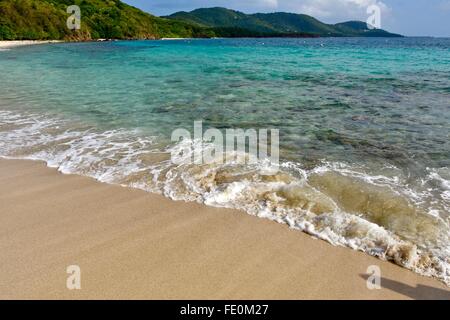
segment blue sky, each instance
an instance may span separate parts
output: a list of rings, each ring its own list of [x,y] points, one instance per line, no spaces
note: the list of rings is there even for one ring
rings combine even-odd
[[[156,15],[166,15],[180,10],[188,11],[202,7],[220,6],[242,11],[247,13],[283,11],[309,14],[325,22],[332,23],[355,19],[366,21],[368,16],[366,10],[370,5],[377,4],[381,9],[381,27],[390,31],[410,36],[445,36],[450,37],[450,0],[328,0],[123,0],[128,3]]]

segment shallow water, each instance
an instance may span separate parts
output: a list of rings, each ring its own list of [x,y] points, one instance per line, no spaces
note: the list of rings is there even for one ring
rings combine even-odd
[[[282,222],[337,245],[345,245],[392,261],[420,273],[433,276],[450,283],[450,39],[344,39],[265,39],[150,41],[58,44],[24,47],[0,52],[0,156],[39,159],[64,172],[84,174],[105,182],[114,183],[160,193],[177,200],[199,201],[210,205],[245,209],[248,213]],[[205,128],[275,128],[280,130],[281,169],[276,172],[270,163],[263,161],[250,165],[213,163],[205,165],[172,164],[169,153],[187,143],[198,149],[198,141],[170,142],[170,132],[180,127],[192,130],[195,120],[202,120]]]

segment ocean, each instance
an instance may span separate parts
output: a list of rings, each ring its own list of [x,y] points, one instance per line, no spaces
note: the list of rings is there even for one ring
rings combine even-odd
[[[214,206],[241,209],[250,214],[283,223],[335,245],[346,246],[390,261],[421,274],[435,277],[450,285],[450,39],[424,38],[325,38],[321,39],[229,39],[154,41],[120,41],[96,43],[65,43],[23,47],[0,51],[0,157],[41,160],[64,173],[86,175],[100,181],[162,194],[174,200],[195,201]],[[194,121],[202,121],[204,129],[213,128],[224,131],[230,128],[279,130],[280,163],[276,171],[267,160],[246,164],[239,161],[223,163],[174,163],[171,154],[187,146],[194,151],[206,143],[197,140],[171,141],[171,133],[178,128],[193,130]]]

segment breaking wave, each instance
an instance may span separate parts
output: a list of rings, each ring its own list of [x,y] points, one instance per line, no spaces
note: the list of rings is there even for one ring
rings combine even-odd
[[[241,209],[252,215],[283,223],[335,245],[346,246],[395,263],[421,274],[435,277],[450,285],[450,172],[449,168],[428,168],[426,173],[415,185],[403,176],[400,169],[390,166],[375,170],[354,164],[322,162],[311,168],[294,162],[283,162],[278,166],[266,161],[245,165],[240,161],[215,162],[202,165],[193,164],[189,161],[191,154],[184,154],[185,160],[176,165],[171,160],[171,154],[178,154],[188,146],[193,153],[203,146],[200,142],[184,140],[175,144],[162,144],[160,137],[150,137],[137,130],[111,130],[99,131],[93,127],[41,115],[20,113],[9,111],[0,111],[0,157],[40,160],[64,173],[85,175],[103,182],[136,188],[161,194],[175,200],[195,201],[212,206]],[[233,153],[225,156],[238,160],[249,155]]]

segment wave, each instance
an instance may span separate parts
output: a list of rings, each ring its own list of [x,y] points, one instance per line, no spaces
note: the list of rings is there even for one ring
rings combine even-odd
[[[148,136],[138,130],[123,129],[99,131],[95,127],[48,116],[0,110],[0,157],[40,160],[64,173],[85,175],[101,181],[144,190],[161,194],[174,200],[195,201],[212,206],[241,209],[252,215],[282,223],[335,245],[346,246],[395,263],[423,275],[433,276],[450,285],[450,172],[449,168],[427,168],[426,174],[415,184],[403,176],[399,168],[388,166],[376,172],[362,165],[322,161],[310,169],[300,163],[285,161],[278,166],[264,160],[244,166],[240,160],[247,158],[249,154],[229,153],[225,156],[233,161],[219,161],[202,165],[193,164],[189,161],[191,154],[184,153],[175,165],[171,160],[171,155],[177,155],[188,146],[193,154],[206,146],[203,142],[187,140],[168,145],[161,143],[161,138]]]

